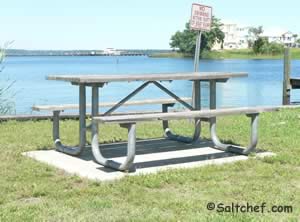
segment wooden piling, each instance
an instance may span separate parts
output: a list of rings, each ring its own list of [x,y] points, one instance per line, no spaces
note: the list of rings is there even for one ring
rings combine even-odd
[[[291,59],[290,48],[288,47],[287,46],[284,50],[284,70],[283,87],[283,105],[289,105],[290,103],[290,95],[291,87],[290,82],[291,64]]]

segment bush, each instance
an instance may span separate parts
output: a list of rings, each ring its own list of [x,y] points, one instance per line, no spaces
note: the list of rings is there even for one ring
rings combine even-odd
[[[284,46],[282,44],[276,43],[269,43],[268,46],[268,52],[266,53],[274,55],[278,54],[283,53],[284,49]]]
[[[273,42],[269,43],[267,39],[267,38],[260,37],[254,42],[253,47],[253,52],[256,54],[262,54],[275,55],[283,53],[284,47],[282,44],[277,43]]]
[[[10,90],[14,82],[9,83],[5,82],[4,84],[4,82],[0,80],[0,115],[3,114],[7,114],[12,113],[12,112],[14,109],[14,104],[11,100],[10,94]],[[5,49],[0,48],[0,73],[2,72],[4,67],[2,64],[5,57]]]
[[[253,49],[253,50],[255,54],[264,53],[262,52],[266,49],[264,49],[267,45],[268,44],[268,40],[266,38],[260,37],[255,41],[254,40]]]
[[[4,59],[4,54],[5,56],[4,51],[4,50],[0,48],[0,63],[1,65]],[[2,67],[0,67],[0,73],[2,71]]]

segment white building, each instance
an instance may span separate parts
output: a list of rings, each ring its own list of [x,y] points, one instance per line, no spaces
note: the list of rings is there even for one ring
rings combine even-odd
[[[232,23],[227,23],[229,24],[224,24],[221,29],[224,32],[225,36],[223,44],[223,49],[244,49],[248,48],[249,43],[249,40],[254,40],[254,37],[249,35],[249,28],[251,27],[240,27],[236,24]],[[217,43],[212,49],[219,50],[222,48],[221,43]]]
[[[233,23],[224,23],[224,24],[221,29],[224,32],[225,36],[223,44],[223,49],[245,49],[249,47],[249,41],[255,41],[255,36],[250,34],[248,30],[252,27],[246,27],[238,26],[237,24]],[[269,42],[274,42],[278,43],[283,44],[290,47],[297,47],[298,44],[296,43],[297,37],[298,36],[289,31],[285,31],[281,29],[271,29],[264,31],[265,32],[259,36],[263,37],[267,38]],[[213,48],[214,50],[218,50],[222,49],[222,47],[221,43],[216,43]]]
[[[297,35],[289,31],[275,30],[266,30],[261,36],[267,38],[269,42],[274,42],[282,44],[286,45],[284,46],[295,47],[296,45]]]

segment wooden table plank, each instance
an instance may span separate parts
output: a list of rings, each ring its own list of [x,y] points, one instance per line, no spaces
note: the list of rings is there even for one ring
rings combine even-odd
[[[136,75],[138,74],[126,75],[108,75],[110,74],[104,75],[51,75],[47,77],[47,80],[54,80],[71,82],[77,84],[95,84],[113,82],[120,82],[143,81],[161,81],[184,80],[198,80],[207,81],[212,80],[221,81],[225,81],[230,78],[239,77],[248,77],[247,73],[241,73],[219,72],[200,72],[198,73],[192,72],[188,73],[173,73],[151,74],[142,74]]]

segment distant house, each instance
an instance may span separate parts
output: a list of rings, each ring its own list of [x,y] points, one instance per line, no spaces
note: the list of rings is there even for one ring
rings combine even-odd
[[[269,42],[274,42],[278,43],[283,44],[286,46],[292,47],[296,47],[297,43],[296,45],[297,35],[289,31],[265,31],[261,36],[267,38]]]
[[[255,36],[251,35],[249,32],[250,27],[249,26],[243,27],[238,25],[234,23],[224,23],[221,29],[224,32],[225,36],[223,44],[223,47],[221,43],[216,43],[212,49],[215,50],[225,49],[245,49],[249,47],[249,41],[255,41]],[[274,42],[278,43],[283,44],[286,46],[292,47],[296,47],[299,45],[296,43],[297,37],[298,36],[289,31],[279,30],[270,30],[272,29],[268,30],[264,31],[265,32],[259,36],[267,38],[269,42]]]

